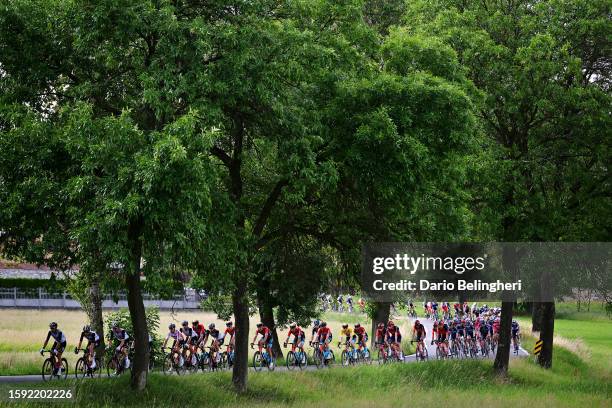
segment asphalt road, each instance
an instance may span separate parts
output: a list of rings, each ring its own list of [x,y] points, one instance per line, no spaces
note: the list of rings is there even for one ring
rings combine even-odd
[[[38,382],[42,381],[41,375],[19,375],[17,376],[0,376],[0,383],[17,383]],[[429,359],[431,360],[436,358],[436,345],[431,345],[431,333],[434,322],[427,319],[419,319],[423,323],[427,330],[427,337],[425,342],[428,352]],[[526,357],[530,355],[526,350],[521,347],[516,355],[512,351],[509,358]],[[414,355],[405,356],[405,363],[412,363],[416,362],[416,356]],[[336,357],[336,365],[339,366],[340,350],[334,349]],[[410,331],[403,334],[403,341],[409,341],[411,335]],[[412,320],[401,321],[405,323],[402,327],[406,328],[412,325]],[[286,366],[278,366],[274,371],[287,371]],[[310,370],[314,370],[317,368],[313,365],[310,365],[305,369]],[[74,373],[69,371],[68,378],[74,378]],[[376,350],[371,350],[373,358],[376,356]],[[493,355],[490,354],[489,359],[493,359]],[[262,372],[268,371],[264,369]],[[333,342],[334,346],[337,343]],[[105,375],[103,372],[103,378]]]

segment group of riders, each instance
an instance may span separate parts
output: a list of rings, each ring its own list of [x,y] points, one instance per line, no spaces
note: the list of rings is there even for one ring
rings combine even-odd
[[[61,363],[63,354],[67,345],[67,340],[65,334],[59,328],[56,322],[49,323],[49,331],[40,352],[42,356],[50,340],[53,339],[53,344],[50,350],[54,358],[55,366],[53,370],[53,375],[61,374],[64,369]],[[82,330],[77,347],[75,347],[75,355],[80,350],[84,340],[88,342],[84,348],[87,358],[88,370],[95,370],[97,365],[95,355],[95,350],[100,344],[101,338],[89,325],[85,325]],[[115,354],[123,357],[124,364],[124,368],[129,368],[130,364],[128,353],[132,344],[129,334],[114,321],[111,325],[110,339],[115,343]],[[152,340],[149,335],[149,349],[152,345]]]
[[[493,350],[498,341],[500,328],[500,308],[456,303],[451,307],[448,302],[442,302],[439,308],[437,302],[423,302],[424,313],[427,319],[433,320],[433,328],[431,334],[431,344],[437,343],[440,353],[444,356],[451,356],[455,344],[479,347],[484,354],[488,344]],[[220,358],[220,348],[226,343],[229,367],[233,362],[236,329],[231,321],[226,322],[224,331],[219,330],[213,322],[207,326],[195,320],[190,323],[184,320],[179,328],[171,322],[162,347],[164,351],[170,340],[172,353],[180,358],[179,365],[196,363],[195,355],[200,350],[210,349],[210,357],[213,364],[218,363]],[[398,360],[404,359],[401,347],[402,336],[399,327],[391,320],[376,324],[374,343],[383,357],[391,355]],[[318,349],[324,361],[334,357],[329,348],[333,338],[332,331],[325,321],[315,320],[310,331],[309,345]],[[358,322],[351,327],[345,322],[339,332],[339,341],[343,342],[347,349],[367,350],[368,335],[365,327]],[[43,353],[51,338],[54,342],[51,350],[55,358],[55,370],[62,370],[61,359],[67,343],[65,334],[59,330],[56,321],[49,324],[49,331],[40,352]],[[123,358],[124,368],[128,368],[130,364],[128,353],[133,344],[130,335],[116,323],[112,323],[110,337],[114,340],[115,354]],[[100,344],[100,336],[87,325],[83,329],[75,352],[79,351],[84,340],[88,341],[85,348],[90,370],[96,368],[95,350]],[[413,318],[412,335],[413,341],[417,343],[417,355],[424,350],[427,330],[417,317],[414,304],[411,300],[407,303],[409,317]],[[260,353],[264,349],[269,355],[273,355],[273,337],[271,329],[261,322],[256,324],[256,330],[251,345],[257,343]],[[285,348],[291,342],[293,353],[297,350],[303,353],[306,340],[306,330],[294,322],[290,324],[284,344]],[[519,323],[513,319],[511,329],[513,344],[517,350],[520,331]],[[152,350],[152,340],[149,335],[149,350]]]
[[[439,306],[436,301],[423,302],[424,313],[427,319],[433,320],[433,324],[431,336],[431,344],[437,343],[440,357],[451,357],[465,350],[474,350],[474,354],[488,355],[489,351],[495,352],[499,339],[501,320],[501,309],[497,307],[489,308],[486,304],[479,306],[475,303],[470,307],[467,302],[454,304],[451,309],[449,302],[442,302],[440,314]],[[408,314],[415,319],[413,327],[413,336],[417,344],[417,356],[425,354],[425,341],[427,334],[425,327],[416,317],[416,313],[413,302],[408,303]],[[514,350],[518,351],[520,336],[520,327],[517,321],[513,320],[511,324],[511,334]]]
[[[351,313],[355,310],[355,306],[352,295],[348,294],[347,295],[339,294],[334,300],[331,294],[323,293],[319,295],[320,299],[321,310],[325,312],[329,310],[337,312],[345,312]],[[356,305],[357,305],[361,314],[365,311],[365,301],[361,296],[357,301]]]

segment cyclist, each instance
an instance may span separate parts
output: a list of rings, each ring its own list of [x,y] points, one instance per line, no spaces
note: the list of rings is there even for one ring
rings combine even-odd
[[[258,345],[260,352],[261,352],[262,347],[265,347],[267,352],[270,357],[273,356],[272,349],[273,342],[273,338],[272,333],[268,327],[263,325],[260,321],[256,326],[257,328],[253,339],[252,344],[254,344],[258,336],[261,335]]]
[[[515,350],[519,349],[518,348],[518,342],[520,334],[520,328],[519,323],[515,320],[513,320],[511,326],[511,333],[514,346]]]
[[[227,321],[226,324],[226,328],[223,335],[223,340],[227,336],[229,336],[228,344],[227,345],[226,352],[228,356],[228,365],[231,367],[233,364],[233,350],[235,343],[235,337],[236,329],[233,325],[233,321]]]
[[[309,344],[311,344],[315,341],[315,337],[317,334],[320,327],[320,322],[318,319],[313,321],[313,327],[311,331],[311,338],[309,342]]]
[[[451,345],[450,350],[456,349],[454,350],[458,352],[459,348],[458,341],[458,322],[456,321],[451,321],[448,331],[450,337]]]
[[[337,310],[338,312],[342,312],[343,310],[343,298],[342,294],[339,294],[338,298],[337,296]]]
[[[482,318],[479,321],[478,333],[479,335],[480,345],[483,356],[485,353],[485,343],[487,338],[489,334],[489,327],[487,322]]]
[[[88,359],[87,363],[90,369],[96,369],[95,354],[95,348],[100,345],[100,336],[94,331],[92,331],[89,325],[83,327],[79,342],[75,350],[76,355],[81,346],[83,339],[86,338],[88,342],[85,348],[88,352]]]
[[[442,309],[444,319],[449,317],[448,313],[449,311],[448,303],[446,302],[442,302]]]
[[[416,316],[416,313],[414,305],[412,300],[410,300],[409,303],[409,309],[408,313],[410,317],[412,315]]]
[[[55,356],[55,367],[53,371],[53,375],[56,375],[58,371],[63,372],[63,367],[61,364],[61,358],[64,351],[67,343],[65,335],[62,331],[58,330],[58,326],[56,322],[52,322],[48,325],[50,329],[44,342],[43,346],[40,350],[40,354],[42,355],[51,337],[55,340],[51,349],[51,353]]]
[[[346,323],[342,325],[342,328],[340,332],[339,339],[341,339],[344,337],[345,346],[345,350],[349,351],[349,346],[352,350],[354,343],[355,338],[353,331],[353,329]]]
[[[200,323],[199,320],[195,320],[193,321],[192,322],[192,328],[197,335],[197,339],[195,343],[195,352],[199,347],[204,353],[205,341],[207,339],[208,333],[204,325],[205,324]]]
[[[286,339],[284,343],[284,347],[286,347],[289,340],[292,335],[294,336],[294,340],[292,346],[292,352],[296,353],[295,352],[296,348],[298,348],[302,354],[300,356],[305,356],[303,347],[305,340],[305,333],[302,328],[298,326],[296,322],[292,322],[289,327],[289,331]]]
[[[211,359],[215,364],[220,362],[220,356],[218,352],[221,344],[222,344],[223,338],[220,332],[216,327],[214,323],[210,323],[208,327],[208,335],[211,339],[211,343],[210,347],[211,353]]]
[[[400,360],[403,360],[403,354],[401,350],[401,334],[399,329],[392,320],[389,320],[387,326],[386,335],[386,339],[392,350],[398,355]]]
[[[187,360],[191,366],[196,365],[197,361],[195,356],[197,349],[198,345],[197,340],[198,342],[199,337],[198,333],[189,326],[189,322],[185,320],[186,321],[182,321],[180,331],[183,335],[185,340],[185,344],[188,348],[190,353],[189,360]],[[186,358],[186,350],[182,353],[184,353]]]
[[[440,347],[441,351],[445,357],[448,355],[447,339],[449,330],[448,326],[443,320],[438,323],[436,331],[438,347]],[[433,345],[435,338],[433,338],[431,344]]]
[[[365,327],[361,326],[360,323],[358,323],[354,325],[354,334],[355,334],[359,350],[362,350],[362,348],[367,348],[368,335],[367,334]]]
[[[125,364],[124,368],[130,368],[130,361],[128,357],[129,345],[129,341],[130,337],[128,333],[124,329],[120,328],[117,322],[113,322],[111,326],[111,337],[112,337],[119,342],[115,350],[118,353],[123,354],[125,360]]]
[[[423,350],[425,346],[424,344],[424,340],[426,337],[426,330],[423,324],[418,320],[416,320],[412,331],[412,336],[415,340],[417,343],[417,348],[421,347],[421,351],[423,354]]]
[[[360,309],[360,313],[364,313],[365,309],[365,301],[361,296],[358,301],[359,307]]]
[[[492,333],[492,339],[495,345],[498,343],[500,326],[501,322],[499,317],[495,317],[492,326],[493,335]]]
[[[433,301],[431,305],[431,311],[432,309],[434,319],[437,319],[438,317],[438,305],[436,301]]]
[[[346,298],[347,308],[348,308],[348,312],[351,313],[353,312],[353,306],[352,297],[349,293]]]
[[[331,359],[331,353],[329,353],[329,344],[332,340],[333,336],[331,330],[327,327],[327,323],[323,321],[320,324],[319,328],[317,332],[317,341],[319,344],[319,349],[321,353],[324,357],[326,361],[327,360]]]
[[[465,322],[465,327],[464,325],[465,331],[465,339],[467,343],[470,347],[471,348],[473,344],[474,334],[474,327],[470,318],[467,318]]]
[[[184,343],[184,336],[181,331],[176,329],[176,325],[174,323],[170,323],[168,327],[169,331],[166,337],[162,346],[162,349],[165,349],[169,339],[172,339],[173,341],[171,348],[173,356],[176,353],[179,357],[180,360],[178,364],[181,368],[184,363],[184,358],[182,354],[182,346]]]

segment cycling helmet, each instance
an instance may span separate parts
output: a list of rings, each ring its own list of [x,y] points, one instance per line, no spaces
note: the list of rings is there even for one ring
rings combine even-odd
[[[175,327],[177,326],[173,323],[170,323],[168,327],[170,330],[177,328]]]
[[[50,329],[56,329],[58,325],[57,324],[56,322],[51,322],[49,325]]]
[[[438,326],[438,321],[434,321],[433,326],[436,327]]]
[[[420,325],[420,321],[418,319],[415,321],[415,325]]]
[[[322,327],[326,327],[327,325],[328,324],[324,321],[320,323],[321,328]]]
[[[182,322],[182,326],[185,327],[189,325],[189,322],[185,320],[183,321]]]
[[[208,328],[210,329],[208,330],[212,330],[215,329],[215,325],[216,324],[212,323],[210,324],[209,324]]]
[[[389,320],[388,323],[389,326],[393,326],[394,324],[395,323],[391,320]]]
[[[316,327],[320,325],[320,320],[316,319],[315,321],[314,319],[313,326],[315,326]]]
[[[512,324],[517,324],[517,321],[513,319],[512,322]]]
[[[344,323],[346,324],[342,324],[342,328],[345,329],[349,328],[348,327],[348,324]]]
[[[384,323],[380,322],[378,325],[378,328],[384,328]]]
[[[84,326],[82,331],[86,333],[88,333],[92,330],[91,329],[89,325],[86,325]]]
[[[259,322],[256,324],[257,329],[258,328],[259,328],[263,326],[263,323]]]
[[[234,324],[233,323],[232,321],[228,321],[227,323],[226,321],[226,327],[230,327]]]
[[[194,320],[192,323],[193,326],[197,326],[199,325],[199,321],[198,320]]]
[[[113,329],[118,328],[118,323],[115,321],[114,320],[111,324],[111,326]]]
[[[360,328],[361,327],[360,323],[357,323],[353,326],[356,328]]]
[[[290,325],[290,328],[293,329],[297,327],[297,323],[296,322],[292,322]]]

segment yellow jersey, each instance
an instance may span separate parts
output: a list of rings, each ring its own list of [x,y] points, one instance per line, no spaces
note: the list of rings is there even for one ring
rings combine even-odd
[[[344,336],[348,338],[351,338],[353,335],[353,328],[349,327],[345,329],[341,329],[340,333],[340,337]]]

